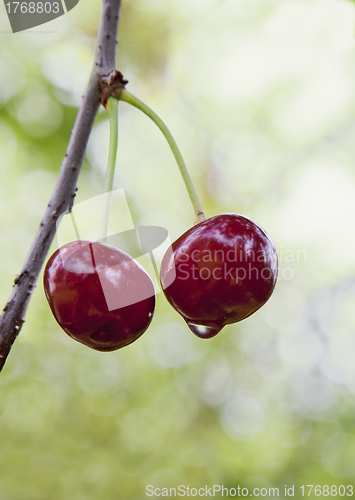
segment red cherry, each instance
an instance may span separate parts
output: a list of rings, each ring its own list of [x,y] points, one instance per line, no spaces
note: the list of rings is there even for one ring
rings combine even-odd
[[[148,327],[152,319],[155,306],[155,296],[153,284],[149,276],[132,257],[114,247],[103,243],[84,241],[76,241],[65,245],[55,252],[48,261],[44,273],[44,287],[46,296],[55,319],[67,334],[74,339],[96,350],[103,351],[112,351],[130,344],[142,335]]]
[[[167,300],[183,317],[192,331],[201,338],[209,338],[215,336],[226,325],[240,321],[248,317],[265,304],[270,297],[276,284],[278,269],[278,260],[275,246],[264,230],[249,218],[236,214],[222,214],[195,225],[174,242],[163,258],[160,274],[161,283]]]

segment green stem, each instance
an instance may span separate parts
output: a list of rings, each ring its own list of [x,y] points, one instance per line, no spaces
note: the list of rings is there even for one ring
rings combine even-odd
[[[109,218],[111,203],[111,194],[113,186],[118,144],[118,100],[114,98],[108,98],[108,105],[110,129],[109,153],[105,180],[103,201],[101,211],[101,217],[99,229],[98,240],[102,240],[106,241],[107,237]]]
[[[70,210],[70,214],[74,230],[76,235],[77,241],[81,242],[81,240],[78,229],[74,216],[72,210]]]
[[[157,114],[150,108],[136,97],[129,93],[126,89],[122,89],[118,99],[130,104],[140,110],[150,118],[159,128],[165,137],[176,160],[191,201],[196,215],[196,223],[206,220],[206,218],[193,183],[187,169],[181,153],[169,129]]]

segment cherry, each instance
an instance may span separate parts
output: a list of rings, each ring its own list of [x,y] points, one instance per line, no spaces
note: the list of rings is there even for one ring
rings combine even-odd
[[[160,278],[165,295],[170,304],[181,314],[194,334],[201,338],[210,338],[218,334],[225,325],[240,321],[248,317],[265,304],[270,297],[276,284],[278,268],[277,252],[273,243],[263,229],[247,217],[236,214],[222,214],[203,221],[191,228],[175,241],[164,256],[161,267]]]
[[[112,246],[98,242],[76,241],[65,245],[59,249],[50,257],[44,272],[44,287],[46,296],[55,319],[67,334],[74,339],[98,351],[112,351],[130,344],[143,334],[151,322],[155,306],[155,296],[153,284],[149,276],[132,257]]]

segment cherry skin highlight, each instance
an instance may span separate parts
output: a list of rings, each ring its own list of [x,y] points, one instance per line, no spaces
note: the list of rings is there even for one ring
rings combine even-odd
[[[248,317],[265,304],[272,294],[277,280],[278,266],[277,252],[272,241],[263,229],[247,217],[237,214],[222,214],[206,220],[192,227],[173,243],[164,256],[160,272],[160,279],[165,296],[171,305],[181,314],[194,334],[202,338],[210,338],[218,334],[225,325],[240,321]]]
[[[76,241],[65,245],[56,251],[49,259],[44,271],[44,290],[52,312],[59,325],[69,336],[93,349],[100,351],[113,351],[134,342],[146,331],[152,319],[155,306],[155,294],[153,284],[147,273],[132,257],[112,246],[98,242]]]

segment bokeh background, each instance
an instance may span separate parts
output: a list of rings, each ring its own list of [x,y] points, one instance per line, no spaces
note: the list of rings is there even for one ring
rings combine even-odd
[[[47,306],[40,277],[29,307],[23,329],[0,376],[0,500],[138,500],[146,498],[146,485],[162,487],[221,485],[230,488],[280,487],[280,498],[284,498],[284,486],[295,486],[295,497],[300,498],[299,485],[354,485],[355,476],[355,49],[355,3],[345,0],[123,0],[119,31],[117,66],[130,81],[128,89],[150,105],[168,124],[182,150],[208,216],[226,212],[244,213],[265,228],[274,240],[280,255],[280,277],[273,297],[259,312],[241,323],[227,327],[212,340],[196,339],[159,292],[152,326],[136,343],[113,353],[97,353],[73,341],[59,329]],[[101,1],[83,0],[70,13],[46,25],[13,35],[2,3],[0,10],[0,302],[5,305],[52,192],[80,100],[90,74]],[[163,225],[174,239],[191,226],[195,218],[170,151],[159,131],[143,114],[121,102],[119,147],[115,187],[124,189],[135,225]],[[108,115],[102,108],[97,117],[78,184],[77,205],[102,193],[108,146]]]

